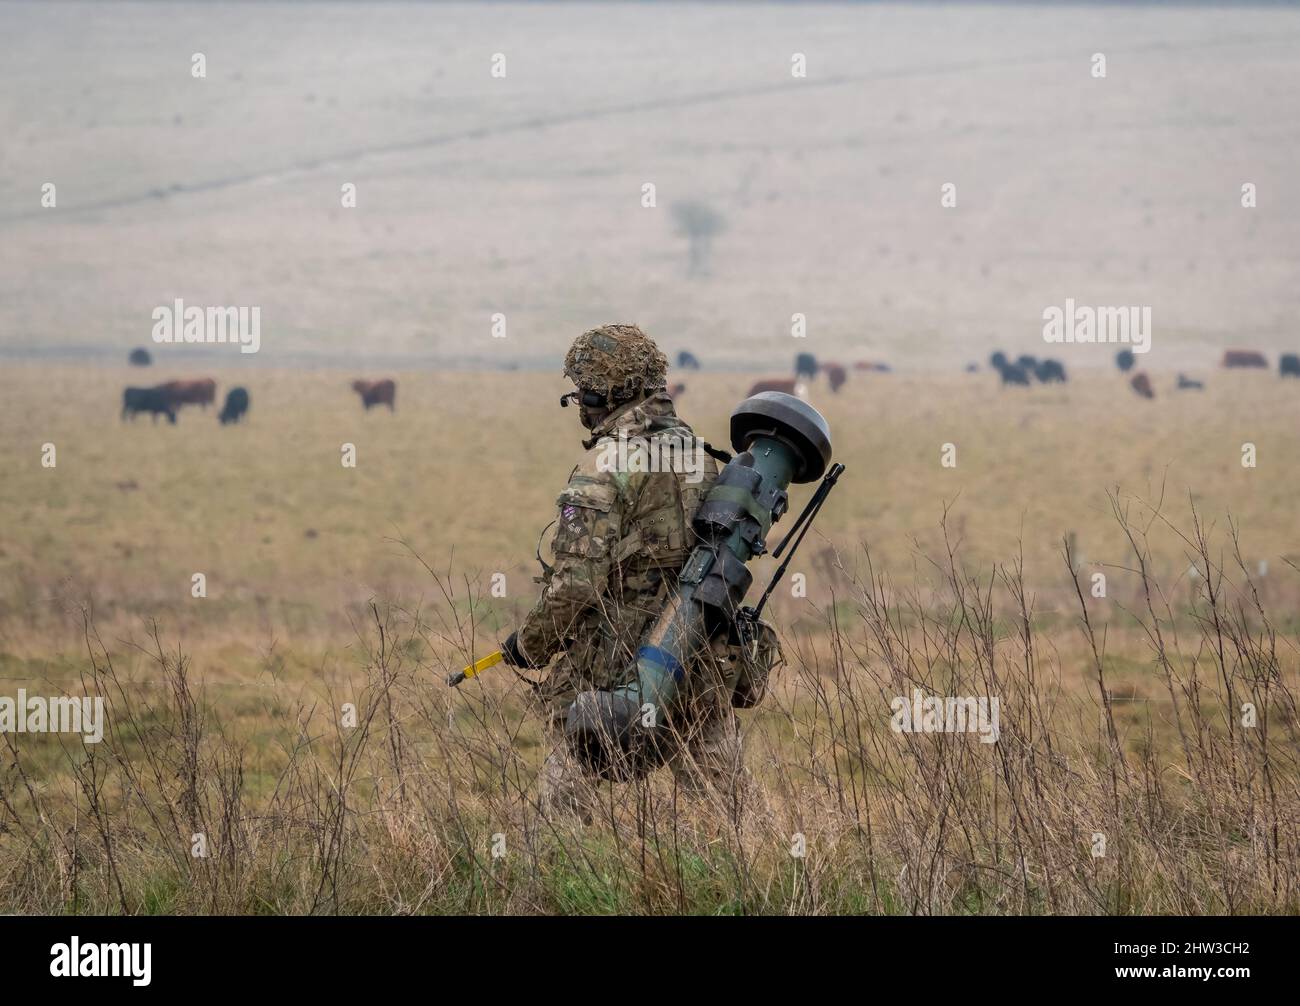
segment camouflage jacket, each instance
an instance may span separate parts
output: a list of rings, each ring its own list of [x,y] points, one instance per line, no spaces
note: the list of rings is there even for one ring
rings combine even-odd
[[[545,697],[554,702],[566,702],[577,690],[621,684],[633,660],[641,637],[657,617],[695,540],[691,524],[698,506],[715,481],[719,467],[690,428],[676,416],[669,395],[661,393],[618,410],[592,431],[587,450],[557,501],[559,512],[551,547],[555,565],[545,574],[542,594],[518,630],[517,641],[526,656],[539,665],[561,655],[544,688]]]

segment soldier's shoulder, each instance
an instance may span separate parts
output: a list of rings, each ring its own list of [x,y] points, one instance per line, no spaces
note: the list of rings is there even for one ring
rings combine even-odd
[[[571,504],[607,511],[617,504],[627,489],[628,480],[626,474],[619,471],[616,459],[612,464],[610,454],[616,451],[617,439],[610,437],[601,437],[582,456],[572,470],[567,483],[559,498],[560,505]]]
[[[656,423],[656,434],[672,439],[684,441],[698,441],[702,443],[704,439],[692,426],[686,419],[673,412],[660,418]]]

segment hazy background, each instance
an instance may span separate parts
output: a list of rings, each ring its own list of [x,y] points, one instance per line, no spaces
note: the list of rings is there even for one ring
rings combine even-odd
[[[886,359],[903,368],[952,370],[996,347],[1041,353],[1042,308],[1065,301],[1153,307],[1153,368],[1208,366],[1228,344],[1278,351],[1300,348],[1296,178],[1300,152],[1300,13],[1277,7],[546,4],[0,4],[0,354],[89,352],[118,362],[131,346],[150,343],[151,309],[172,302],[261,306],[263,351],[252,359],[217,350],[232,365],[393,360],[552,367],[573,335],[599,322],[634,319],[671,351],[687,346],[718,366],[784,367],[797,348],[835,359]],[[725,219],[704,275],[688,276],[687,241],[674,229],[673,203],[701,201]],[[1064,347],[1069,367],[1109,366],[1110,348]],[[808,315],[807,343],[790,338],[792,313]],[[1241,183],[1258,185],[1258,209],[1240,207]],[[490,338],[492,313],[508,316],[508,339]],[[957,184],[958,208],[940,208],[942,183]],[[793,52],[807,54],[808,79],[791,79]],[[1107,79],[1091,78],[1091,53],[1107,54]],[[57,209],[40,207],[41,184],[57,184]],[[344,182],[358,186],[358,208],[339,206]],[[640,207],[642,183],[657,185],[657,209]],[[207,79],[191,77],[191,53],[206,54]],[[490,77],[495,52],[507,55],[507,78]]]

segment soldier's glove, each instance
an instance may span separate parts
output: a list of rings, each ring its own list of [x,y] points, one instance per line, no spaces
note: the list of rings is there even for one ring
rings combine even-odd
[[[515,667],[533,669],[538,668],[545,665],[532,662],[524,654],[520,648],[517,639],[517,632],[512,632],[508,638],[501,645],[501,651],[505,662]]]

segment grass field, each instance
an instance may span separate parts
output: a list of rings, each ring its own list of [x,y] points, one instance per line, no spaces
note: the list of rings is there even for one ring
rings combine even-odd
[[[216,373],[224,390],[237,380],[250,388],[253,404],[247,426],[221,428],[212,411],[188,406],[177,425],[119,422],[120,388],[140,373],[17,364],[0,377],[5,471],[4,615],[10,655],[23,655],[23,625],[42,626],[35,656],[49,652],[53,595],[95,601],[99,624],[121,630],[138,618],[165,615],[190,644],[265,642],[271,635],[292,646],[336,645],[349,634],[343,612],[374,594],[416,596],[430,589],[424,573],[395,539],[404,538],[428,561],[480,579],[498,571],[508,574],[508,609],[532,602],[535,543],[582,448],[574,414],[555,405],[565,386],[560,375],[483,373],[398,374],[398,410],[364,413],[343,372],[273,370],[249,376]],[[1029,584],[1040,591],[1059,586],[1061,540],[1071,534],[1085,563],[1123,563],[1124,542],[1106,495],[1117,488],[1123,501],[1159,502],[1176,525],[1185,526],[1192,499],[1207,521],[1239,524],[1246,558],[1270,563],[1262,585],[1288,599],[1286,561],[1300,558],[1300,534],[1292,504],[1300,484],[1300,397],[1294,384],[1263,374],[1215,374],[1204,394],[1163,392],[1154,403],[1141,400],[1115,375],[1089,375],[1063,387],[1000,390],[993,375],[955,377],[875,375],[856,378],[834,397],[816,386],[811,393],[834,429],[836,458],[849,466],[843,487],[832,496],[802,562],[813,600],[822,602],[833,585],[822,560],[830,548],[852,569],[864,544],[895,575],[937,546],[945,502],[968,564],[983,568],[1023,551]],[[678,408],[706,437],[725,447],[729,412],[757,375],[690,375]],[[1189,562],[1173,534],[1157,534],[1156,560],[1163,578],[1184,582]],[[1109,569],[1111,598],[1131,599],[1133,583],[1121,567]],[[208,598],[190,598],[191,575],[207,575]],[[356,444],[358,466],[341,466],[342,444]],[[57,448],[57,468],[41,467],[42,444]],[[1242,468],[1245,442],[1256,444],[1257,468]],[[944,443],[956,447],[956,467],[940,464]]]
[[[1064,387],[1001,391],[992,375],[856,377],[835,397],[814,386],[847,472],[793,568],[807,577],[807,598],[778,593],[775,610],[790,663],[760,710],[744,714],[755,786],[749,806],[687,804],[665,779],[609,790],[610,820],[578,833],[538,818],[531,781],[542,751],[524,689],[504,671],[452,694],[441,685],[445,671],[491,649],[535,595],[533,548],[580,448],[576,416],[556,406],[561,377],[534,373],[398,373],[397,411],[363,412],[343,370],[215,372],[222,390],[237,379],[253,397],[248,424],[226,428],[192,405],[174,426],[117,417],[126,369],[14,364],[1,375],[0,693],[107,695],[112,733],[98,749],[59,737],[5,734],[0,768],[0,903],[6,910],[247,911],[1296,911],[1296,689],[1300,539],[1293,503],[1300,481],[1300,388],[1267,374],[1212,374],[1204,394],[1174,394],[1162,376],[1156,401],[1139,400],[1117,375],[1090,374]],[[891,735],[888,698],[915,686],[942,694],[1000,694],[1005,725],[995,752],[969,738]],[[678,409],[700,432],[722,444],[728,415],[755,375],[692,373]],[[193,833],[211,834],[219,854],[199,862],[183,854]],[[330,712],[348,701],[362,709],[362,728],[346,732]],[[1236,726],[1243,700],[1268,712],[1265,730]],[[1087,601],[1088,629],[1062,549],[1068,539]],[[496,833],[518,852],[499,863],[487,852]],[[786,849],[796,832],[816,851],[796,862]],[[1096,831],[1112,836],[1107,859],[1088,852]],[[489,597],[491,573],[507,573],[507,597]],[[1242,443],[1256,444],[1258,467],[1242,468]],[[340,465],[342,444],[356,444],[357,468]],[[190,596],[193,573],[206,574],[207,597]],[[1107,575],[1106,597],[1091,595],[1093,573]],[[56,467],[41,466],[44,444],[56,445]],[[943,444],[956,446],[956,467],[941,465]]]

